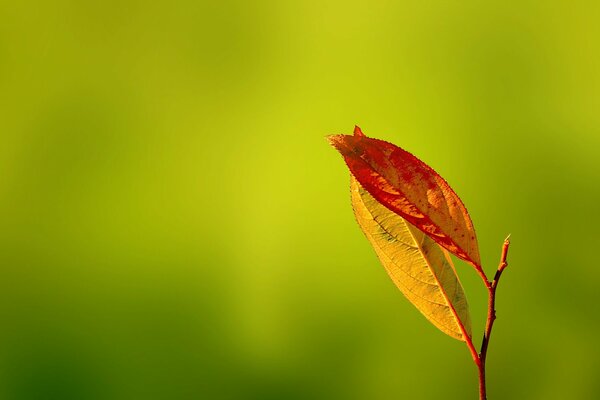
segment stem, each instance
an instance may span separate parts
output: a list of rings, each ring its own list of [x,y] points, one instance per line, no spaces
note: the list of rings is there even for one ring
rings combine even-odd
[[[482,269],[477,269],[488,291],[488,308],[487,319],[480,352],[475,362],[478,368],[479,376],[479,392],[480,400],[487,400],[485,374],[485,366],[489,342],[494,322],[496,318],[495,301],[497,285],[504,269],[507,267],[507,256],[510,243],[509,239],[510,235],[505,240],[503,244],[500,263],[492,282],[488,280]],[[470,348],[471,351],[472,342]]]
[[[487,400],[486,393],[485,369],[485,364],[481,362],[480,358],[477,364],[479,376],[479,394],[480,400]]]

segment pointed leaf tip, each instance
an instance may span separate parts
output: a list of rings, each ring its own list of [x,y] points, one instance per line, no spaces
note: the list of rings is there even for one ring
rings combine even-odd
[[[364,134],[359,126],[355,125],[354,130],[354,136],[363,137],[367,136]]]
[[[328,142],[330,145],[339,150],[340,147],[343,141],[343,136],[345,135],[329,135],[324,138],[328,141]]]

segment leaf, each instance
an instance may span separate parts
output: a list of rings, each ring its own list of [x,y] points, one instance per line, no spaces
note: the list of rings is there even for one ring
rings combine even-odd
[[[328,137],[329,142],[342,154],[349,169],[361,185],[376,199],[387,208],[401,216],[456,256],[472,264],[476,269],[481,270],[480,258],[475,231],[470,217],[462,201],[442,177],[426,164],[408,152],[388,142],[366,137],[357,126],[353,135],[333,135]]]
[[[372,245],[390,277],[404,295],[430,322],[443,332],[456,339],[465,341],[465,335],[471,336],[471,325],[468,304],[448,252],[441,247],[421,231],[382,205],[357,183],[356,178],[351,178],[351,186],[352,204],[356,218],[362,230]]]

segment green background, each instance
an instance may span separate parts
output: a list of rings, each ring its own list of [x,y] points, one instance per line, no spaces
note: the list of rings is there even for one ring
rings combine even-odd
[[[497,264],[503,238],[512,233],[509,263],[498,292],[498,317],[488,356],[489,399],[600,399],[598,331],[598,266],[600,179],[600,3],[577,1],[403,2],[301,1],[0,1],[0,399],[218,399],[476,399],[477,373],[465,345],[435,330],[392,285],[354,220],[349,202],[348,173],[339,155],[323,139],[330,133],[350,133],[356,123],[369,135],[391,141],[419,156],[446,178],[466,203],[477,229],[484,267],[491,275]],[[485,292],[472,268],[461,262],[457,266],[471,305],[476,338],[480,337],[485,309]]]

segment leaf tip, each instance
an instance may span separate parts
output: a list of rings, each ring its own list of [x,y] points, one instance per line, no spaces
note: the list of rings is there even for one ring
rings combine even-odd
[[[361,128],[357,125],[355,125],[353,133],[354,133],[354,136],[363,137],[367,136],[362,132]]]
[[[325,138],[332,147],[338,148],[339,145],[342,140],[342,136],[345,136],[343,135],[327,135]]]

